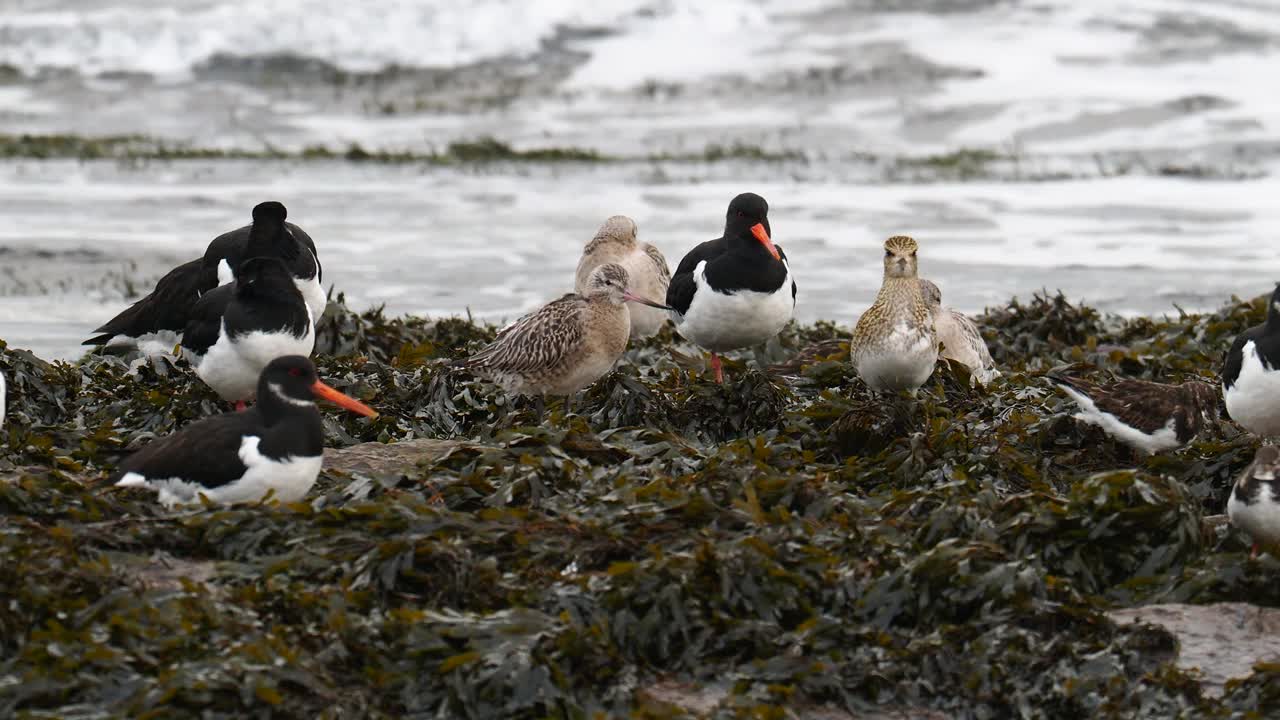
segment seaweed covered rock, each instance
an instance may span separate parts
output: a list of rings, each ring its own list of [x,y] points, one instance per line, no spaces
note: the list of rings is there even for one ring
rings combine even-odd
[[[370,422],[325,409],[326,469],[303,503],[164,511],[144,494],[104,486],[103,478],[130,449],[225,407],[178,360],[89,356],[77,363],[49,362],[0,346],[11,395],[0,458],[0,716],[509,717],[775,717],[903,712],[925,717],[1267,717],[1280,713],[1275,667],[1265,661],[1204,684],[1179,652],[1177,627],[1132,622],[1123,614],[1150,605],[1232,603],[1280,607],[1280,559],[1249,560],[1247,541],[1228,526],[1207,527],[1203,515],[1221,513],[1231,480],[1250,460],[1257,442],[1226,424],[1174,453],[1134,461],[1075,420],[1043,373],[1066,362],[1157,381],[1211,375],[1226,344],[1266,309],[1258,301],[1234,302],[1215,313],[1129,321],[1039,295],[977,317],[1004,376],[982,389],[944,363],[914,397],[873,397],[848,369],[846,331],[829,324],[789,328],[771,346],[733,364],[725,387],[705,380],[697,353],[666,329],[631,348],[618,368],[579,397],[571,414],[556,400],[543,420],[490,384],[453,370],[448,362],[493,337],[494,328],[459,319],[392,318],[331,305],[319,334],[317,364],[325,381],[383,412]]]

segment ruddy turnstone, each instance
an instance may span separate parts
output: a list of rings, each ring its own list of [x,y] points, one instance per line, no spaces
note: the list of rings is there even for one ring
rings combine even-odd
[[[182,349],[199,377],[224,399],[242,409],[245,402],[253,398],[263,369],[277,357],[297,355],[310,356],[315,339],[313,319],[284,262],[274,257],[254,257],[243,262],[237,270],[235,281],[206,293],[195,305],[182,336]]]
[[[710,352],[716,381],[723,384],[723,371],[719,353],[759,344],[776,335],[793,316],[797,291],[785,253],[773,243],[768,217],[768,204],[760,195],[743,192],[729,203],[723,235],[719,238],[702,243],[685,255],[671,279],[666,298],[679,335]]]
[[[1263,437],[1280,436],[1280,284],[1271,296],[1265,323],[1248,329],[1237,337],[1227,353],[1222,373],[1223,394],[1228,416],[1251,433]]]
[[[1228,515],[1232,524],[1248,533],[1253,541],[1251,557],[1256,557],[1260,549],[1274,553],[1280,549],[1280,447],[1273,445],[1263,445],[1257,450],[1253,462],[1247,467],[1234,484],[1227,506]]]
[[[859,319],[855,327],[851,344],[851,360],[860,377],[874,391],[908,390],[913,394],[932,374],[938,355],[938,343],[933,319],[917,278],[917,242],[908,236],[893,236],[884,243],[884,274],[881,288],[873,304]]]
[[[637,239],[637,225],[631,218],[619,215],[609,218],[597,231],[594,238],[585,247],[575,275],[575,290],[580,294],[585,294],[592,271],[599,266],[610,263],[618,264],[628,272],[629,288],[643,298],[665,298],[671,275],[666,259],[656,247]],[[656,333],[668,317],[668,312],[644,305],[633,304],[627,306],[631,326],[630,337],[635,338],[647,337]]]
[[[957,362],[967,367],[973,379],[984,385],[1001,374],[995,368],[989,349],[976,324],[964,314],[941,305],[941,292],[937,285],[929,280],[921,278],[919,282],[923,296],[933,318],[937,338],[940,345],[939,355]]]
[[[86,341],[83,345],[106,345],[118,336],[146,347],[167,350],[172,348],[178,334],[184,329],[198,300],[218,286],[231,282],[236,268],[248,258],[262,256],[280,257],[288,266],[293,280],[316,320],[320,318],[326,308],[327,298],[321,286],[321,269],[313,239],[297,225],[285,222],[287,210],[280,202],[270,201],[258,204],[252,211],[253,224],[222,234],[210,242],[203,257],[175,268],[159,280],[155,289],[93,332],[102,333]],[[273,233],[254,232],[253,227],[263,222],[273,228]]]
[[[492,343],[455,364],[490,378],[510,393],[541,398],[549,394],[570,397],[610,371],[626,347],[630,332],[630,320],[625,303],[629,301],[663,309],[664,305],[636,295],[629,289],[627,272],[621,265],[609,263],[593,269],[586,285],[586,292],[568,294],[519,319],[501,331]]]
[[[377,416],[375,411],[319,381],[313,363],[301,355],[275,358],[260,374],[256,406],[244,412],[230,412],[202,419],[169,436],[155,440],[124,460],[109,480],[120,487],[146,487],[157,491],[159,501],[167,506],[200,502],[200,495],[219,505],[258,501],[274,491],[274,499],[287,503],[299,500],[311,489],[321,468],[323,453],[323,427],[314,399],[321,398],[364,416]]]
[[[1080,408],[1075,418],[1102,428],[1106,433],[1136,450],[1150,455],[1181,447],[1196,437],[1207,421],[1217,416],[1217,393],[1213,385],[1199,380],[1191,380],[1175,385],[1132,379],[1124,379],[1105,385],[1061,374],[1049,376]]]

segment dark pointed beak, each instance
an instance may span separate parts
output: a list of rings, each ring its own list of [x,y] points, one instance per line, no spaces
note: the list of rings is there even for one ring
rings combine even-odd
[[[762,223],[758,223],[750,228],[753,235],[768,251],[775,260],[781,260],[780,255],[776,247],[769,236],[768,232]]]
[[[311,387],[312,393],[317,397],[328,401],[353,412],[370,417],[377,417],[378,413],[362,403],[317,380]]]
[[[670,306],[647,299],[634,294],[629,290],[623,292],[623,296],[624,300],[641,304],[655,308],[665,310],[671,310]]]

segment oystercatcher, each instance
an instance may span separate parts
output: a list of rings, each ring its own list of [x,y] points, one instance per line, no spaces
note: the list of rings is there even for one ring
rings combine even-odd
[[[198,300],[216,287],[233,280],[233,269],[252,256],[277,256],[288,264],[293,279],[316,320],[323,314],[327,300],[320,283],[322,271],[312,238],[297,225],[285,222],[287,210],[280,202],[269,201],[258,204],[253,210],[253,224],[220,235],[210,243],[203,257],[177,267],[161,278],[152,292],[94,331],[101,334],[84,341],[83,345],[105,345],[118,335],[142,343],[154,337],[163,349],[173,348],[172,338],[185,327]],[[271,232],[254,232],[254,228],[264,224]]]
[[[1253,541],[1251,558],[1256,558],[1261,548],[1273,553],[1280,549],[1280,448],[1273,445],[1263,445],[1257,450],[1253,462],[1247,467],[1234,484],[1227,506],[1228,515],[1231,523],[1247,532]]]
[[[585,247],[575,275],[575,291],[581,294],[586,292],[592,271],[603,264],[615,263],[623,267],[628,273],[630,289],[642,297],[665,298],[670,280],[670,270],[664,255],[654,246],[638,240],[636,223],[629,217],[618,215],[609,218],[597,231],[594,238]],[[640,305],[629,305],[631,333],[632,338],[648,337],[657,332],[669,316],[666,311]]]
[[[1105,385],[1061,374],[1053,374],[1049,378],[1081,408],[1074,418],[1098,426],[1114,438],[1139,451],[1150,455],[1181,447],[1196,437],[1209,419],[1218,416],[1217,391],[1211,384],[1198,380],[1191,380],[1175,385],[1132,379],[1124,379]]]
[[[665,298],[678,332],[685,338],[710,352],[717,383],[724,383],[720,353],[761,343],[776,335],[793,316],[797,291],[785,253],[773,243],[768,217],[768,204],[760,195],[743,192],[729,203],[723,237],[700,244],[684,256],[670,282]]]
[[[921,278],[919,282],[923,296],[934,321],[935,333],[940,345],[939,354],[943,357],[953,360],[967,367],[973,379],[984,385],[999,375],[988,347],[977,326],[972,319],[959,312],[941,305],[941,290],[931,281]]]
[[[1250,432],[1261,437],[1280,436],[1280,283],[1271,296],[1265,323],[1249,329],[1237,337],[1227,353],[1222,373],[1223,396],[1229,417]]]
[[[627,346],[630,329],[629,314],[625,305],[628,301],[662,309],[667,307],[639,296],[629,290],[627,272],[621,265],[609,263],[592,270],[583,294],[568,294],[519,319],[501,331],[493,342],[469,357],[453,363],[493,380],[509,393],[542,397],[549,394],[570,397],[610,371]]]
[[[214,503],[227,504],[258,501],[271,493],[280,502],[294,502],[305,496],[314,483],[322,466],[323,436],[321,416],[313,401],[318,397],[360,414],[376,418],[377,412],[321,382],[310,359],[300,356],[277,357],[260,374],[257,405],[247,411],[226,413],[200,420],[165,438],[155,440],[123,461],[109,480],[122,487],[146,487],[158,491],[160,501],[167,506],[199,502],[202,495]]]
[[[240,264],[232,283],[218,287],[201,297],[194,307],[182,336],[182,349],[198,375],[223,398],[243,409],[243,402],[253,398],[261,372],[275,358],[295,355],[310,356],[314,346],[314,326],[310,311],[284,262],[276,257],[252,257]]]
[[[882,285],[873,304],[857,321],[850,346],[853,365],[865,384],[875,391],[909,390],[912,394],[932,375],[938,354],[938,342],[933,318],[917,277],[917,242],[909,236],[893,236],[884,242],[884,271]]]

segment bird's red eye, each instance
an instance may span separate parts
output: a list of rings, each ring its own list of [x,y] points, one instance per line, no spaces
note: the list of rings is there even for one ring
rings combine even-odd
[[[292,368],[289,370],[289,374],[296,377],[300,377],[303,374],[301,368]]]

